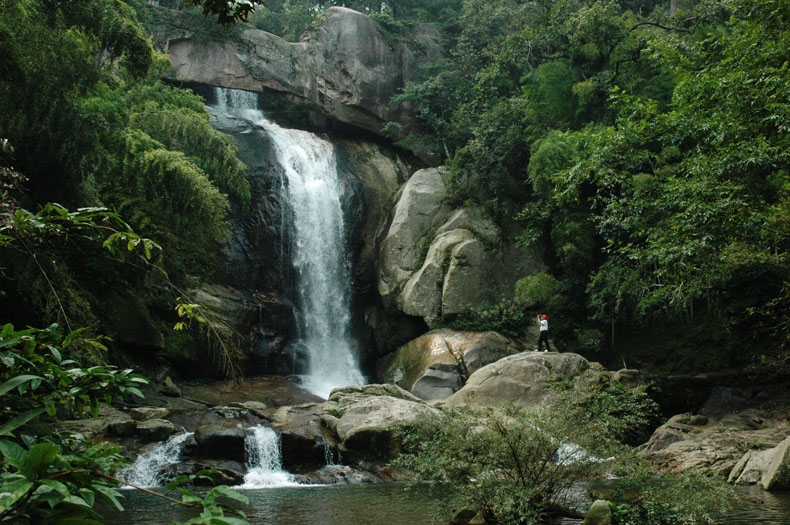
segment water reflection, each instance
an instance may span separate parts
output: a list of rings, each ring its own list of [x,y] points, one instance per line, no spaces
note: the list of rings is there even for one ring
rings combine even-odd
[[[242,490],[250,499],[250,504],[243,508],[251,524],[305,524],[326,525],[349,524],[387,525],[405,523],[416,525],[447,524],[453,508],[460,507],[456,498],[448,488],[438,485],[415,483],[390,483],[373,485],[342,485]],[[770,493],[751,487],[738,487],[737,492],[741,498],[740,502],[720,524],[727,525],[748,525],[757,524],[790,525],[790,492]],[[126,491],[123,503],[127,511],[120,514],[105,506],[100,509],[102,515],[115,525],[134,525],[170,523],[174,520],[185,521],[196,514],[192,511],[174,506],[166,501]],[[561,521],[562,525],[579,525],[582,520],[565,519]]]
[[[290,487],[239,491],[250,498],[250,505],[240,508],[246,513],[251,524],[299,524],[322,525],[353,524],[388,525],[403,523],[419,525],[446,524],[453,508],[453,494],[445,487],[430,484],[404,483],[390,483],[373,485],[338,485],[303,488]],[[170,523],[174,520],[185,521],[197,514],[193,511],[179,507],[161,499],[139,494],[124,492],[123,505],[127,510],[121,514],[104,505],[100,510],[106,521],[116,525],[134,525]]]

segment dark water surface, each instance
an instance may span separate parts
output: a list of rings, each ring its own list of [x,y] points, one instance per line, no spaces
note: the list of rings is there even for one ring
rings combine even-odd
[[[251,524],[283,524],[338,525],[351,524],[388,525],[403,524],[423,525],[448,523],[453,508],[459,508],[458,502],[448,488],[437,485],[413,483],[390,483],[370,485],[342,485],[256,489],[240,491],[250,499],[250,504],[244,508]],[[790,492],[770,493],[751,487],[738,487],[737,491],[742,500],[720,523],[724,525],[746,525],[757,524],[790,525]],[[126,512],[118,513],[106,507],[100,509],[105,523],[116,525],[170,524],[174,520],[185,521],[196,514],[192,511],[181,508],[164,500],[131,491],[124,491]],[[563,520],[564,525],[579,524],[582,520]]]
[[[445,487],[430,484],[414,483],[389,483],[369,485],[335,485],[238,490],[251,500],[247,507],[233,504],[244,511],[250,524],[307,524],[324,525],[357,524],[384,525],[403,524],[426,525],[447,523],[453,506],[453,494]],[[131,491],[123,491],[125,512],[121,513],[103,507],[100,511],[109,525],[171,524],[173,520],[184,521],[196,515],[194,511],[183,508],[162,499]]]

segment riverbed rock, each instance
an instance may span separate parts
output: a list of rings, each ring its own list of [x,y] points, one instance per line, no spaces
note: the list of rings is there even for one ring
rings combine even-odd
[[[144,421],[152,419],[166,419],[170,412],[170,409],[163,407],[156,407],[147,406],[143,407],[139,407],[133,408],[128,412],[135,421]]]
[[[338,442],[333,430],[329,429],[322,421],[325,412],[323,404],[315,403],[309,403],[301,405],[280,407],[271,415],[272,428],[279,433],[280,438],[283,467],[288,468],[295,466],[321,466],[337,457],[337,450]]]
[[[771,392],[771,399],[764,399],[769,390],[760,384],[747,387],[714,387],[711,396],[702,406],[699,414],[682,414],[674,416],[655,431],[641,452],[663,472],[678,473],[693,467],[731,478],[732,482],[749,483],[762,481],[769,461],[767,451],[775,447],[785,440],[790,430],[790,410],[788,403],[788,393],[782,389]]]
[[[201,458],[226,459],[241,462],[245,462],[245,445],[246,433],[243,428],[235,427],[228,428],[217,425],[208,425],[198,428],[195,432],[196,447],[193,456]]]
[[[520,345],[496,332],[470,332],[441,329],[429,332],[411,341],[379,362],[379,376],[383,381],[396,384],[424,400],[444,399],[461,388],[468,377],[481,367],[523,350]]]
[[[337,433],[341,441],[341,450],[345,453],[355,453],[370,458],[387,459],[395,456],[400,450],[401,444],[398,432],[405,427],[427,427],[439,425],[445,416],[439,410],[424,403],[386,396],[375,396],[345,406],[337,424]]]
[[[179,432],[182,429],[171,422],[163,419],[151,419],[145,421],[139,422],[136,427],[135,436],[140,442],[147,443],[163,441],[170,437],[170,436]]]
[[[764,450],[751,450],[745,453],[729,474],[728,482],[739,484],[758,484],[766,490],[781,490],[790,488],[790,437],[786,437],[780,444],[773,448]]]
[[[400,450],[400,439],[398,432],[406,426],[428,427],[439,424],[445,417],[439,410],[429,405],[404,389],[392,384],[372,385],[334,389],[322,407],[325,413],[335,419],[332,424],[340,442],[339,448],[345,457],[349,456],[356,460],[366,459],[379,461],[391,458]]]
[[[602,380],[608,380],[607,373],[599,363],[591,363],[578,354],[570,353],[540,352],[522,352],[499,360],[483,367],[471,374],[465,386],[445,400],[448,406],[468,405],[496,407],[511,404],[517,407],[529,408],[549,405],[557,399],[557,391],[558,387],[583,389]]]
[[[610,503],[606,500],[596,500],[584,516],[583,525],[611,525],[612,523],[613,517]]]
[[[388,122],[410,123],[413,118],[410,104],[391,104],[391,98],[402,90],[408,81],[415,79],[420,66],[440,59],[442,55],[438,32],[430,26],[420,23],[410,30],[414,45],[407,39],[391,39],[371,17],[344,7],[330,7],[324,11],[321,26],[303,33],[300,42],[290,43],[277,36],[255,29],[245,29],[232,40],[221,41],[206,38],[190,27],[189,16],[174,11],[167,14],[168,27],[156,28],[155,37],[157,44],[169,54],[172,66],[169,76],[174,80],[253,91],[278,92],[293,102],[318,110],[331,119],[383,136],[382,127]],[[426,151],[424,158],[432,158]]]

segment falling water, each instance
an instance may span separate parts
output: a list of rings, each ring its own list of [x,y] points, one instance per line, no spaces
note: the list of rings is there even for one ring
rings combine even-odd
[[[244,483],[240,488],[280,487],[298,485],[291,474],[283,470],[279,439],[278,435],[270,428],[259,426],[254,428],[252,433],[245,438],[245,447],[248,471],[244,479]]]
[[[167,475],[162,470],[178,461],[187,440],[194,433],[188,432],[172,436],[166,441],[158,445],[153,449],[139,456],[121,475],[121,479],[133,485],[144,487],[155,487],[164,485]]]
[[[364,380],[350,343],[351,306],[350,276],[345,227],[340,198],[341,190],[333,144],[309,132],[283,128],[265,118],[262,112],[257,111],[257,94],[216,88],[215,95],[218,109],[234,112],[252,121],[266,131],[273,141],[278,161],[286,175],[287,183],[285,189],[293,215],[293,264],[296,271],[298,308],[297,322],[300,341],[307,349],[309,360],[308,374],[303,378],[303,387],[320,396],[327,398],[332,388],[363,384]]]

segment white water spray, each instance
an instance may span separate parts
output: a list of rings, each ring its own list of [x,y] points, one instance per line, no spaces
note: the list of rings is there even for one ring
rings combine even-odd
[[[166,441],[161,443],[151,450],[141,455],[126,469],[121,473],[120,478],[133,485],[144,487],[156,487],[164,485],[167,476],[161,471],[166,467],[178,461],[187,440],[194,433],[188,432],[172,436]]]
[[[282,468],[282,460],[278,435],[270,428],[259,426],[254,428],[252,433],[245,438],[245,449],[247,456],[247,463],[248,471],[244,478],[244,484],[239,488],[255,488],[293,486],[298,485],[294,480],[293,476]]]
[[[300,341],[307,348],[309,360],[308,374],[303,378],[303,387],[325,399],[333,388],[364,384],[364,380],[350,343],[351,303],[350,284],[351,280],[344,220],[340,201],[341,189],[333,145],[309,132],[283,128],[265,118],[262,112],[257,110],[257,94],[247,92],[215,88],[218,109],[238,114],[264,129],[273,140],[278,161],[287,177],[287,194],[293,214],[293,263],[297,277],[298,310],[297,322]]]

